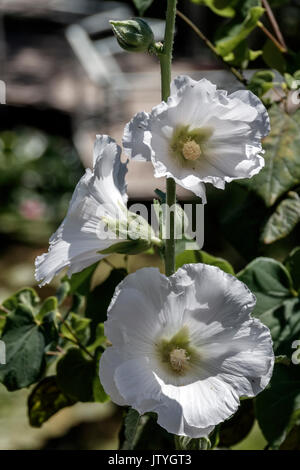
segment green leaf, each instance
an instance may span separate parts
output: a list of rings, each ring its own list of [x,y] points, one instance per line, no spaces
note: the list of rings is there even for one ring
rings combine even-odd
[[[256,399],[256,415],[263,434],[272,448],[278,448],[294,425],[297,419],[300,415],[300,366],[288,366],[281,364],[276,364],[274,370],[270,385],[267,389],[260,393]]]
[[[4,308],[10,311],[14,311],[19,304],[23,304],[29,308],[34,315],[37,310],[37,306],[40,300],[35,290],[31,288],[26,287],[21,289],[14,294],[3,302]]]
[[[101,403],[109,400],[109,396],[105,392],[99,378],[99,362],[103,349],[103,348],[96,349],[93,359],[87,358],[81,350],[77,348],[70,348],[57,364],[57,384],[64,394],[77,401],[88,402],[96,401]]]
[[[262,1],[260,0],[243,0],[242,2],[238,1],[237,3],[237,7],[239,10],[242,16],[246,17],[250,9],[254,7],[261,7],[262,5]]]
[[[262,55],[262,51],[260,50],[255,51],[250,49],[248,45],[247,40],[243,40],[245,41],[240,42],[236,48],[232,50],[229,54],[223,57],[223,59],[230,64],[245,70],[248,66],[250,61],[254,60],[261,55]]]
[[[58,305],[58,301],[56,297],[48,297],[43,303],[37,315],[36,316],[36,320],[38,321],[42,321],[45,315],[51,312],[57,312]]]
[[[300,288],[300,247],[296,247],[289,255],[284,264],[290,273],[291,276],[293,281],[294,288],[298,291]]]
[[[294,89],[294,83],[295,81],[293,76],[288,73],[284,73],[284,78],[286,83],[288,87],[288,88],[293,89]]]
[[[225,57],[231,52],[244,40],[245,40],[252,31],[257,25],[257,22],[264,12],[264,9],[260,7],[254,7],[250,8],[246,17],[242,23],[238,23],[233,25],[228,28],[225,37],[223,37],[216,42],[216,48],[218,53]]]
[[[285,301],[279,306],[269,311],[265,312],[259,316],[260,320],[270,328],[273,341],[273,347],[276,355],[285,355],[290,359],[292,351],[292,343],[300,338],[300,303],[298,299],[294,298]]]
[[[70,348],[57,364],[57,384],[64,394],[66,394],[74,400],[85,402],[94,401],[94,396],[93,391],[95,372],[95,365],[94,361],[90,359],[86,359],[80,349],[76,348]]]
[[[92,320],[91,325],[91,341],[95,341],[95,330],[99,323],[103,323],[107,318],[107,310],[113,295],[116,287],[124,278],[127,274],[127,271],[124,269],[116,269],[112,270],[108,278],[101,284],[95,287],[95,289],[91,292],[87,298],[87,302],[85,315]]]
[[[99,364],[100,358],[102,354],[103,348],[99,348],[96,352],[95,354],[94,369],[94,377],[92,385],[93,394],[93,398],[95,402],[98,402],[102,403],[107,402],[110,398],[106,393],[100,381],[99,374]]]
[[[77,339],[84,345],[87,343],[90,337],[90,325],[91,319],[83,317],[75,313],[69,313],[66,321],[62,324],[61,329],[61,333],[67,338],[74,340],[74,336],[72,333],[73,331]],[[71,332],[68,327],[68,325],[71,329]]]
[[[270,217],[267,222],[263,230],[262,235],[262,239],[265,244],[270,244],[289,235],[291,232],[300,221],[300,198],[297,193],[290,191],[287,195],[288,197],[280,202],[275,211]]]
[[[253,191],[262,198],[268,207],[273,205],[280,196],[300,183],[300,110],[290,116],[280,109],[278,105],[275,104],[270,108],[269,113],[271,124],[271,132],[264,140],[263,145],[264,151],[265,167],[256,175],[250,179],[238,182]]]
[[[58,388],[56,378],[55,376],[50,376],[45,378],[35,386],[28,398],[28,413],[30,425],[34,427],[41,427],[44,422],[45,422],[52,416],[61,409],[74,404],[76,401],[63,394],[63,392]]]
[[[135,240],[127,240],[123,242],[116,243],[112,245],[108,248],[99,252],[99,253],[104,254],[109,254],[113,253],[133,255],[141,253],[148,250],[150,248],[151,244],[150,240],[142,239],[139,239]]]
[[[178,269],[185,264],[196,263],[197,263],[197,259],[196,256],[195,251],[191,250],[186,250],[176,255],[176,260],[175,258],[176,264],[176,270]]]
[[[292,429],[283,443],[280,447],[280,450],[300,450],[300,420],[297,420],[296,426]]]
[[[208,437],[198,438],[191,438],[187,436],[175,436],[175,444],[176,450],[209,450],[211,446],[210,441]]]
[[[273,309],[282,305],[284,302],[292,297],[292,281],[288,271],[281,263],[273,259],[261,257],[256,259],[246,266],[247,267],[238,274],[238,278],[248,286],[251,291],[255,294],[257,301],[256,306],[254,310],[254,314],[259,316],[263,313]]]
[[[99,323],[96,327],[95,332],[95,341],[86,348],[91,352],[91,353],[95,351],[98,347],[102,347],[103,348],[106,343],[106,337],[104,333],[104,325],[103,323]]]
[[[60,306],[70,293],[70,282],[66,281],[62,281],[56,293],[57,301],[58,299],[58,303]]]
[[[6,312],[1,310],[0,308],[0,337],[1,339],[1,335],[5,325],[6,319]]]
[[[234,275],[234,270],[230,263],[223,259],[209,254],[202,250],[196,251],[186,250],[176,256],[176,270],[185,264],[194,263],[202,263],[218,267],[223,270],[223,271]]]
[[[265,93],[271,89],[272,89],[275,84],[274,82],[275,76],[274,72],[267,70],[263,71],[262,70],[258,71],[253,74],[249,83],[249,89],[259,97],[262,98]]]
[[[260,319],[270,329],[273,341],[273,345],[276,355],[284,355],[291,357],[293,341],[300,337],[300,301],[295,295],[290,275],[284,265],[270,258],[257,258],[245,268],[242,272],[237,275],[239,279],[244,282],[255,295],[257,299],[257,303],[254,310],[254,315]]]
[[[209,254],[202,250],[194,253],[196,253],[197,262],[201,262],[202,263],[207,264],[218,267],[225,272],[234,275],[234,270],[230,263],[222,258],[216,257]]]
[[[127,420],[123,420],[123,425],[121,428],[119,435],[119,448],[124,450],[133,448],[136,450],[155,450],[159,449],[170,450],[174,450],[174,436],[157,424],[157,415],[154,413],[148,413],[138,419],[138,413],[134,410],[130,409],[127,415]]]
[[[75,292],[82,295],[87,295],[90,290],[90,286],[92,278],[93,275],[98,265],[98,263],[94,263],[94,264],[86,268],[82,271],[78,273],[73,274],[70,279],[66,277],[62,280],[67,281],[68,281],[70,285],[70,294],[74,294]]]
[[[153,2],[153,0],[133,0],[133,2],[138,11],[141,16],[143,16],[146,10],[150,7]]]
[[[237,2],[234,0],[191,0],[193,3],[206,5],[208,7],[216,14],[223,17],[227,18],[231,18],[235,16],[235,11],[234,6]]]
[[[44,351],[46,344],[45,334],[41,326],[37,324],[34,318],[30,307],[23,305],[19,305],[14,312],[7,315],[6,323],[3,331],[2,340],[6,345],[6,365],[0,366],[0,380],[6,387],[10,391],[17,390],[28,386],[34,383],[40,378],[44,368]]]
[[[265,44],[263,48],[263,53],[262,57],[267,66],[271,68],[272,69],[276,69],[279,73],[284,74],[285,71],[287,66],[286,63],[284,56],[270,39],[268,39]]]
[[[49,312],[43,316],[43,318],[42,322],[40,326],[43,332],[45,341],[45,351],[51,350],[49,349],[55,350],[59,339],[57,324],[56,320],[57,320],[55,312]]]
[[[145,415],[141,416],[136,410],[130,409],[127,414],[125,418],[124,425],[124,440],[122,444],[121,450],[132,450],[136,448],[136,445],[140,437],[144,427],[149,419],[149,416]]]

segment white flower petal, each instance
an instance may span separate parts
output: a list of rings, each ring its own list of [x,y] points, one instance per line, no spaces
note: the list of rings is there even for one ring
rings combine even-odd
[[[49,252],[36,258],[36,267],[35,276],[42,286],[47,283],[64,268],[69,267],[69,276],[102,259],[105,256],[98,253],[123,240],[118,239],[111,233],[104,233],[102,217],[107,216],[114,219],[123,217],[127,210],[125,204],[127,198],[125,180],[125,176],[127,169],[127,163],[123,164],[120,160],[121,150],[113,140],[107,136],[97,136],[94,151],[94,172],[88,169],[77,185],[73,194],[66,217],[58,229],[51,237],[49,243]]]
[[[127,168],[128,160],[125,164],[121,162],[121,149],[111,137],[104,135],[97,135],[94,148],[94,188],[90,188],[92,191],[95,187],[94,197],[101,203],[107,204],[111,203],[112,206],[122,205],[124,208],[128,198],[126,191],[126,187],[125,176],[127,172]]]
[[[119,392],[114,382],[113,375],[115,369],[119,366],[122,361],[122,358],[116,349],[110,346],[106,351],[106,353],[101,356],[100,360],[99,369],[100,379],[101,383],[113,401],[117,404],[121,406],[125,406],[126,402]]]
[[[217,336],[201,347],[203,363],[203,368],[213,374],[217,372],[219,377],[225,382],[232,386],[239,396],[253,397],[259,393],[268,385],[273,371],[274,359],[272,349],[272,341],[269,329],[256,319],[252,319],[247,322],[243,323],[238,331],[230,332],[222,332]]]
[[[132,158],[144,156],[148,161],[151,157],[155,172],[155,177],[171,177],[175,179],[176,183],[193,192],[205,202],[205,191],[203,183],[210,183],[223,190],[226,183],[236,179],[249,178],[258,173],[264,165],[263,152],[261,145],[262,138],[268,134],[270,127],[268,114],[263,104],[254,94],[246,90],[241,90],[229,95],[223,90],[217,90],[215,85],[204,78],[198,82],[186,76],[179,76],[171,83],[171,94],[167,103],[163,102],[156,106],[146,118],[140,113],[126,126],[125,139],[127,151]],[[170,143],[174,132],[179,127],[185,127],[190,130],[208,128],[212,133],[203,144],[200,157],[192,162],[187,163],[174,156]]]
[[[117,387],[127,403],[135,409],[141,414],[151,411],[158,413],[158,423],[169,432],[178,435],[185,435],[193,437],[202,437],[207,436],[212,431],[214,426],[207,426],[204,429],[198,426],[194,426],[187,422],[184,416],[181,401],[177,399],[179,397],[170,397],[164,394],[157,378],[149,366],[149,361],[145,358],[138,358],[122,363],[116,370],[114,374],[114,380]]]
[[[236,98],[249,105],[257,110],[257,115],[256,119],[252,122],[252,126],[256,128],[258,133],[263,137],[267,136],[270,131],[270,122],[267,110],[259,98],[255,94],[248,90],[239,90],[229,95],[229,98]],[[245,119],[247,117],[242,117]]]
[[[152,411],[158,414],[158,423],[171,433],[193,437],[207,436],[217,424],[231,417],[238,408],[242,396],[253,397],[262,391],[270,380],[274,363],[271,335],[267,327],[250,315],[256,299],[246,286],[235,277],[225,273],[216,267],[202,264],[189,264],[182,267],[175,274],[168,278],[153,268],[144,268],[127,277],[117,288],[109,309],[108,319],[105,323],[105,333],[119,354],[119,360],[106,372],[111,375],[104,386],[107,392],[115,385],[118,392],[126,403],[141,413]],[[186,334],[189,340],[187,363],[183,373],[175,373],[165,356],[160,356],[161,344],[167,344],[178,332],[182,332],[182,339],[178,336],[178,349],[182,348],[180,341],[186,341]]]
[[[183,265],[171,278],[173,283],[179,283],[186,286],[187,307],[189,311],[189,320],[194,329],[198,324],[200,330],[206,325],[207,327],[230,328],[240,324],[248,318],[255,305],[256,301],[255,297],[250,291],[246,285],[233,276],[226,273],[217,267],[199,263]],[[195,331],[195,342],[202,331],[200,331]]]
[[[183,416],[188,425],[195,427],[204,428],[218,424],[228,418],[236,412],[240,403],[238,395],[231,386],[217,377],[208,376],[187,385],[177,386],[161,383],[162,393],[171,400],[174,400],[181,404]]]
[[[132,120],[125,126],[123,138],[122,142],[125,154],[130,158],[134,159],[138,161],[151,161],[151,151],[148,145],[144,141],[144,135],[149,129],[149,113],[141,112],[136,114]]]
[[[198,426],[192,426],[186,422],[185,418],[182,414],[182,409],[179,403],[175,401],[169,402],[163,404],[157,409],[158,415],[157,421],[160,426],[164,428],[169,432],[181,436],[187,436],[193,438],[197,438],[208,437],[213,430],[215,426],[209,426],[205,428],[202,428]]]

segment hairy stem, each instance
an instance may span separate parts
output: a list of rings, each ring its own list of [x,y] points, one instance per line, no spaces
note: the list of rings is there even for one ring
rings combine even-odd
[[[177,0],[168,0],[167,5],[166,22],[164,42],[162,53],[159,56],[161,68],[161,88],[162,100],[166,102],[170,94],[171,71],[172,55],[174,39]],[[167,238],[165,241],[165,271],[167,276],[172,275],[175,271],[175,260],[174,219],[174,212],[170,210],[170,216],[167,221]],[[171,207],[176,203],[176,185],[174,179],[170,178],[167,178],[166,188],[167,192],[167,204]]]

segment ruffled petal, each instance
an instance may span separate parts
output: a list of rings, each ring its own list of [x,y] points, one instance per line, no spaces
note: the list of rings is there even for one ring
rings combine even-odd
[[[113,376],[115,371],[123,361],[123,359],[119,352],[113,347],[109,347],[106,351],[101,357],[99,366],[99,370],[100,380],[102,385],[106,392],[111,398],[114,402],[120,406],[125,406],[126,402],[119,392],[115,384]]]
[[[240,403],[238,395],[231,386],[217,377],[211,376],[193,382],[187,385],[180,386],[176,386],[164,383],[161,383],[162,391],[163,395],[171,400],[174,400],[180,404],[182,409],[182,414],[188,425],[200,428],[207,428],[218,424],[233,415],[237,410]]]
[[[268,114],[263,104],[251,91],[241,90],[229,95],[223,90],[217,90],[216,86],[205,79],[196,81],[186,76],[177,76],[171,85],[171,94],[166,103],[162,102],[153,108],[150,114],[140,113],[126,126],[124,142],[132,158],[144,156],[153,163],[155,177],[171,177],[175,179],[176,183],[193,192],[206,203],[204,183],[210,183],[220,189],[224,189],[226,182],[230,182],[236,179],[250,178],[259,172],[264,166],[263,152],[261,144],[262,138],[266,136],[270,129],[270,124]],[[212,134],[201,146],[201,157],[194,161],[186,163],[175,157],[169,144],[176,128],[185,126],[191,130],[203,128],[209,129]]]
[[[50,239],[48,252],[38,257],[35,263],[36,267],[35,276],[41,286],[47,283],[64,268],[69,267],[68,275],[79,272],[88,266],[98,261],[105,256],[98,253],[121,241],[116,235],[105,230],[105,224],[102,220],[104,216],[116,220],[126,216],[127,210],[124,202],[127,198],[125,182],[125,176],[128,166],[120,161],[121,150],[112,139],[107,136],[97,136],[94,152],[95,158],[93,172],[88,169],[77,185],[73,194],[66,217],[58,229]]]
[[[96,199],[101,204],[111,204],[112,208],[120,206],[124,208],[128,198],[127,196],[125,177],[127,170],[128,161],[124,163],[121,162],[121,148],[116,144],[115,140],[106,135],[97,135],[94,148],[94,173],[93,186],[89,188]]]
[[[153,355],[153,343],[157,335],[168,322],[170,306],[167,304],[171,298],[175,297],[173,313],[173,321],[180,325],[181,312],[176,303],[178,296],[171,291],[172,287],[167,277],[159,272],[158,268],[142,268],[126,277],[119,285],[116,290],[108,310],[108,319],[105,323],[105,333],[108,338],[114,345],[123,350],[126,357],[133,357],[137,355]],[[175,320],[178,311],[179,320]]]
[[[236,98],[254,108],[257,110],[257,115],[256,119],[252,121],[252,125],[256,130],[258,134],[262,137],[264,137],[268,135],[270,131],[270,121],[268,113],[265,107],[259,98],[253,93],[249,90],[239,90],[229,95],[229,99]]]
[[[200,347],[202,356],[202,367],[206,370],[208,374],[217,375],[223,382],[227,384],[240,396],[253,397],[262,391],[268,384],[272,375],[274,363],[274,355],[272,347],[272,341],[269,329],[258,320],[251,318],[248,322],[244,322],[237,331],[235,330],[231,332],[226,330],[210,340],[210,342]]]
[[[179,284],[185,286],[185,291],[187,306],[189,320],[191,327],[191,333],[193,336],[193,329],[199,326],[195,332],[195,338],[192,336],[193,341],[197,341],[198,336],[211,338],[213,332],[212,327],[217,332],[221,329],[236,327],[244,321],[249,319],[249,316],[255,305],[256,301],[255,297],[244,283],[240,281],[235,277],[226,273],[217,267],[199,263],[183,265],[175,274],[171,276],[172,283]],[[209,327],[210,331],[205,332],[205,327]]]
[[[125,154],[130,158],[139,161],[151,161],[151,151],[150,147],[146,144],[146,138],[145,134],[150,130],[149,125],[149,113],[141,112],[136,114],[130,122],[126,124],[125,128],[122,142]]]
[[[117,368],[114,375],[114,379],[117,387],[127,403],[135,409],[141,414],[151,411],[158,414],[158,423],[169,432],[178,435],[184,435],[192,437],[202,437],[207,436],[213,430],[213,426],[208,426],[204,429],[199,426],[194,426],[187,422],[184,416],[182,405],[176,394],[173,398],[165,395],[160,383],[149,365],[147,358],[137,358],[132,360],[125,362]]]
[[[256,300],[245,284],[216,267],[202,264],[185,265],[169,278],[153,268],[144,268],[129,276],[118,286],[110,306],[105,327],[106,334],[119,354],[119,359],[111,370],[110,383],[104,386],[108,394],[113,383],[125,402],[142,414],[151,411],[157,413],[159,424],[171,433],[193,437],[203,437],[208,435],[216,425],[231,417],[238,409],[241,397],[254,397],[268,385],[273,370],[274,358],[270,330],[258,320],[250,317]],[[166,366],[166,359],[159,356],[159,340],[167,341],[180,331],[189,338],[190,363],[184,374],[176,374]]]

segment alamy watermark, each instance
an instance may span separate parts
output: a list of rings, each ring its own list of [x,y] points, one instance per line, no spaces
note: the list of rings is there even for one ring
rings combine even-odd
[[[6,363],[6,347],[4,341],[0,340],[0,365],[5,365]]]
[[[300,364],[300,340],[294,340],[292,344],[292,349],[297,349],[293,352],[291,360],[293,364],[297,365]]]
[[[0,80],[0,104],[6,104],[6,85],[4,81]]]
[[[152,241],[156,239],[166,240],[171,238],[171,232],[172,220],[174,220],[175,227],[173,236],[175,240],[180,240],[184,241],[186,250],[202,249],[204,242],[204,204],[184,204],[182,208],[177,203],[170,207],[167,204],[151,205],[150,210],[146,205],[137,203],[132,205],[127,209],[111,204],[102,204],[95,215],[99,221],[96,232],[99,240],[109,240],[113,241],[128,240],[128,239],[135,240],[139,239]]]
[[[294,79],[291,85],[291,89],[293,90],[291,93],[290,98],[291,102],[295,105],[299,105],[300,103],[300,80],[298,80]]]

